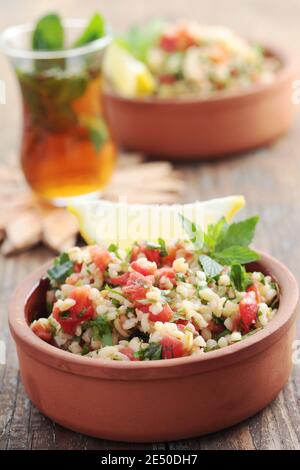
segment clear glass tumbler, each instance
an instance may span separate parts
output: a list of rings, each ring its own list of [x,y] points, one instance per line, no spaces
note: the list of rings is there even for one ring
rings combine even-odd
[[[99,195],[110,179],[115,164],[116,148],[104,118],[102,102],[102,65],[103,53],[111,38],[109,34],[82,47],[53,51],[35,51],[30,49],[33,25],[22,25],[8,28],[1,35],[2,47],[12,63],[21,88],[23,107],[23,131],[21,147],[21,163],[27,182],[35,193],[57,205],[65,205],[70,197]],[[71,44],[80,34],[86,25],[86,21],[79,19],[68,19],[63,22],[67,44]]]

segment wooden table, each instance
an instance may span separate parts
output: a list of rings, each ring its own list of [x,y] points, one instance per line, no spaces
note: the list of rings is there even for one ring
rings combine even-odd
[[[127,444],[102,441],[71,432],[53,423],[38,412],[25,395],[19,375],[15,348],[7,329],[7,307],[10,295],[16,285],[27,273],[50,257],[51,253],[42,247],[12,258],[0,259],[0,340],[5,341],[7,348],[7,364],[0,367],[0,449],[166,449],[300,449],[300,365],[296,366],[288,383],[282,392],[263,412],[232,428],[212,435],[186,441],[161,444]],[[255,243],[258,248],[266,250],[287,264],[296,276],[300,278],[300,214],[300,119],[299,112],[295,124],[288,134],[270,147],[240,157],[217,162],[182,166],[188,184],[185,200],[203,199],[239,193],[243,193],[248,201],[245,215],[259,214],[261,219]],[[194,17],[203,22],[225,23],[246,34],[272,39],[275,35],[277,40],[297,53],[300,42],[299,20],[300,4],[299,0],[280,1],[254,0],[250,2],[236,0],[201,2],[194,0],[184,2],[173,0],[142,2],[138,0],[114,0],[114,2],[102,1],[103,10],[114,26],[123,29],[131,22],[157,15]],[[49,9],[54,10],[55,4],[64,15],[82,16],[99,8],[96,1],[74,2],[68,0],[36,2],[21,0],[10,2],[0,0],[0,29],[8,24],[27,21]],[[16,151],[20,124],[19,97],[13,75],[5,59],[0,57],[0,78],[6,82],[7,105],[0,105],[0,158],[9,159]]]

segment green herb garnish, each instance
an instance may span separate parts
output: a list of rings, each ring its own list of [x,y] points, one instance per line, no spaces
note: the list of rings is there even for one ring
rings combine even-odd
[[[148,347],[135,353],[134,352],[134,356],[141,359],[142,360],[158,360],[162,358],[162,348],[161,344],[157,343],[149,343]]]
[[[205,234],[193,223],[180,214],[179,215],[184,228],[194,246],[196,252],[199,253],[199,260],[207,276],[211,278],[217,276],[222,270],[222,265],[245,264],[255,261],[259,259],[258,253],[248,247],[253,238],[256,225],[258,221],[258,217],[252,217],[237,223],[228,224],[224,218],[220,219],[216,224],[209,225]]]
[[[106,29],[105,22],[103,18],[99,13],[95,13],[82,33],[78,39],[73,43],[73,47],[80,47],[93,41],[101,38],[106,34]]]
[[[235,264],[231,266],[231,270],[230,275],[231,282],[236,290],[240,292],[244,292],[246,289],[251,283],[249,276],[246,271],[244,267],[239,264]]]
[[[94,339],[96,340],[100,340],[103,346],[110,346],[113,344],[112,341],[112,331],[110,325],[108,321],[105,317],[99,317],[94,320],[92,320],[85,322],[82,326],[82,327],[84,331],[88,329],[88,328],[92,328],[92,334]]]
[[[81,355],[85,355],[89,353],[89,347],[86,343],[82,348]]]
[[[50,279],[51,283],[57,284],[61,284],[65,282],[66,278],[72,274],[73,272],[73,263],[70,259],[69,255],[66,253],[64,251],[61,255],[54,260],[53,267],[48,270],[47,273],[49,279]]]

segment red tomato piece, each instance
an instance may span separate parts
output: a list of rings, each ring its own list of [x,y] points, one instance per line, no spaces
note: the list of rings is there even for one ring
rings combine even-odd
[[[250,328],[255,322],[257,317],[258,307],[256,300],[251,296],[247,295],[240,303],[239,305],[240,321],[242,331],[245,333],[249,332]]]
[[[159,321],[163,322],[168,322],[172,317],[174,312],[173,312],[168,303],[167,303],[163,305],[163,308],[161,312],[157,314],[155,314],[150,311],[149,312],[149,320],[154,322]]]
[[[51,342],[53,337],[52,332],[50,326],[49,328],[44,325],[43,325],[38,322],[36,323],[34,323],[31,328],[34,333],[41,339],[46,342]]]
[[[177,246],[173,246],[168,249],[168,255],[163,257],[162,260],[162,265],[165,266],[172,266],[173,262],[176,258],[176,252],[178,248]]]
[[[158,267],[161,263],[161,259],[160,250],[158,249],[151,249],[145,248],[144,247],[143,252],[148,260],[152,262],[155,262],[157,265]]]
[[[82,266],[82,264],[80,263],[75,263],[73,268],[75,273],[80,273]]]
[[[147,248],[147,244],[146,246],[144,242],[143,244],[137,245],[134,246],[131,253],[131,261],[136,261],[138,258],[139,253],[143,253],[148,260],[152,262],[156,262],[157,266],[160,266],[161,262],[161,258],[160,251],[159,249],[153,249]]]
[[[130,265],[132,268],[133,269],[138,272],[145,276],[154,274],[157,270],[157,266],[155,265],[149,264],[151,263],[140,264],[139,261],[133,261]]]
[[[162,338],[161,342],[160,342],[162,346],[162,358],[164,359],[168,359],[181,357],[184,355],[184,351],[182,342],[176,338],[169,336],[165,336],[167,337]]]
[[[169,279],[173,285],[174,287],[176,284],[176,273],[174,269],[169,267],[164,267],[157,270],[157,274],[159,277],[159,282],[162,277],[165,277]]]
[[[93,246],[90,250],[92,260],[100,271],[103,272],[105,271],[111,259],[111,256],[108,250],[103,249],[97,246]]]
[[[167,52],[176,52],[177,42],[176,36],[167,35],[163,35],[160,40],[160,47]]]
[[[127,272],[125,273],[108,279],[108,282],[114,285],[124,286],[127,284],[129,276],[129,273]]]
[[[258,286],[255,284],[251,284],[251,285],[247,287],[246,292],[254,292],[256,301],[258,303],[262,302],[261,301],[261,295],[259,291]]]
[[[139,358],[135,358],[133,350],[129,347],[121,347],[120,349],[119,347],[119,352],[127,356],[130,360],[131,361],[139,361]]]

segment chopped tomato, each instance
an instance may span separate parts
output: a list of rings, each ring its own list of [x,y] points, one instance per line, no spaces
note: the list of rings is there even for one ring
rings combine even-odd
[[[240,320],[240,325],[243,332],[245,333],[249,332],[250,329],[252,325],[254,325],[257,317],[258,307],[258,305],[256,301],[252,296],[248,295],[240,302],[239,306]]]
[[[161,260],[160,249],[156,248],[152,249],[146,247],[148,246],[144,244],[139,244],[141,245],[135,245],[132,250],[131,255],[131,261],[136,261],[138,258],[139,253],[143,253],[148,260],[152,262],[156,262],[157,266],[160,266],[161,262]]]
[[[173,246],[168,249],[168,255],[163,257],[162,260],[163,267],[164,266],[172,266],[173,262],[176,258],[176,252],[178,248],[177,246]]]
[[[149,263],[141,264],[140,265],[139,261],[133,261],[130,265],[134,270],[144,275],[145,276],[154,274],[157,270],[157,265],[149,261]]]
[[[143,304],[139,302],[136,303],[136,308],[143,312],[144,313],[149,313],[149,307],[151,306],[150,302],[149,304]]]
[[[197,43],[196,41],[185,28],[179,30],[174,34],[166,34],[161,37],[160,42],[160,47],[166,51],[170,53],[178,51],[183,51],[187,49],[192,46],[196,45]]]
[[[119,349],[119,352],[127,356],[130,360],[131,361],[139,361],[139,358],[136,358],[134,355],[134,351],[129,347],[123,347]]]
[[[129,273],[127,272],[125,273],[108,279],[108,282],[114,285],[117,285],[122,286],[126,285],[129,277]]]
[[[145,276],[135,271],[130,273],[126,286],[124,286],[123,291],[130,301],[134,303],[139,300],[145,299],[147,293],[154,281],[154,276]]]
[[[69,311],[60,311],[57,306],[54,306],[52,314],[54,318],[58,321],[65,332],[69,334],[74,334],[77,326],[83,322],[93,318],[95,312],[93,307],[89,298],[89,290],[85,287],[77,287],[71,292],[70,297],[76,302],[74,306],[70,307]]]
[[[34,333],[45,342],[51,342],[53,337],[52,333],[51,328],[38,322],[32,324],[31,328]]]
[[[161,263],[161,259],[160,250],[158,249],[154,249],[144,248],[143,252],[148,260],[152,262],[155,262],[157,265],[158,267]]]
[[[160,83],[167,84],[174,84],[172,83],[176,82],[176,77],[173,75],[169,74],[165,74],[160,76],[159,75],[159,79]]]
[[[215,334],[219,334],[225,330],[225,329],[224,325],[220,323],[216,323],[214,320],[210,320],[207,327],[211,332],[211,333]]]
[[[73,268],[75,273],[80,273],[82,266],[82,264],[80,263],[74,263],[74,267]]]
[[[164,267],[157,270],[157,274],[159,277],[159,284],[162,277],[165,277],[170,280],[174,287],[176,284],[176,273],[174,269],[169,267]]]
[[[254,292],[255,294],[255,298],[257,303],[260,303],[261,301],[261,295],[257,285],[255,284],[251,284],[253,285],[248,286],[246,290],[246,292]]]
[[[100,271],[103,272],[105,271],[111,259],[111,256],[108,250],[103,249],[97,246],[93,246],[90,250],[92,260]]]
[[[181,357],[184,355],[184,351],[182,342],[176,338],[169,336],[167,336],[163,338],[160,342],[162,346],[162,358],[165,359],[176,358]]]
[[[172,317],[174,312],[173,312],[168,303],[167,303],[163,305],[163,307],[162,311],[157,314],[155,314],[150,311],[149,312],[149,320],[155,322],[155,321],[168,322]]]

